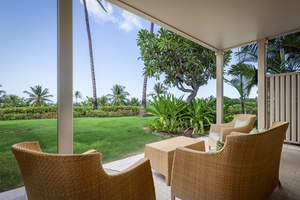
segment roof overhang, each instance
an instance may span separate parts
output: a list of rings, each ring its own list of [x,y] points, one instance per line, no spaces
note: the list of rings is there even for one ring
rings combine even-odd
[[[188,1],[176,0],[153,0],[149,1],[137,0],[106,0],[109,2],[156,24],[166,28],[206,47],[215,51],[222,51],[227,50],[255,42],[264,39],[271,39],[278,36],[300,31],[300,14],[299,10],[300,4],[300,0],[253,0],[249,1],[237,0],[192,0]]]

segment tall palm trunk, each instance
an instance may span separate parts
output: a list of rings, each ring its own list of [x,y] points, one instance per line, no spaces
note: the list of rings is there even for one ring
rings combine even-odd
[[[144,77],[143,86],[142,100],[141,104],[142,110],[141,108],[140,115],[141,117],[145,117],[147,115],[146,112],[146,98],[147,82],[148,77],[145,73]]]
[[[148,77],[147,74],[144,74],[143,89],[142,100],[141,104],[142,110],[141,108],[140,115],[141,117],[145,117],[147,115],[146,112],[146,101],[147,85],[147,81]],[[155,24],[151,22],[150,31],[150,33],[153,33],[154,25]]]
[[[96,110],[98,106],[97,107],[97,102],[96,85],[95,73],[93,57],[92,44],[91,34],[90,29],[88,13],[87,9],[86,0],[83,0],[85,16],[86,25],[88,38],[89,48],[90,59],[91,73],[92,79],[93,97],[93,109]]]
[[[243,80],[243,76],[241,73],[240,78],[240,84],[241,98],[240,96],[241,104],[241,112],[244,114],[246,114],[245,101],[245,91],[244,91],[245,89]]]

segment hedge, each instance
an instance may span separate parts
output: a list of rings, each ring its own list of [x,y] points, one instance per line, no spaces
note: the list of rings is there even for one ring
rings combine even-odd
[[[6,108],[0,109],[0,120],[8,120],[29,119],[50,119],[57,118],[57,106],[46,106],[44,107],[20,107]],[[93,110],[92,107],[79,107],[75,106],[73,110],[73,118],[80,117],[109,117],[132,116],[138,116],[141,108],[138,106],[100,106],[97,110]]]

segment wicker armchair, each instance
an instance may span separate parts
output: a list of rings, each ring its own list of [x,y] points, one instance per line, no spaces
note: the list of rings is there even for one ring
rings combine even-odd
[[[211,124],[210,129],[209,136],[209,140],[208,145],[209,143],[209,149],[213,148],[216,149],[216,142],[219,140],[223,142],[225,141],[227,135],[234,131],[239,132],[245,133],[249,133],[252,129],[256,119],[256,115],[248,114],[236,114],[238,115],[234,115],[234,119],[230,122],[229,123],[217,124]],[[237,127],[235,127],[236,121],[238,120],[241,122],[247,122],[247,124],[243,126]]]
[[[237,133],[227,136],[224,148],[219,151],[213,152],[203,152],[180,147],[176,149],[173,164],[173,169],[171,179],[171,195],[173,200],[176,197],[183,199],[229,199],[267,199],[272,193],[275,188],[280,185],[279,178],[279,170],[282,147],[288,125],[288,122],[274,122],[270,129],[262,133],[256,134],[249,134]]]
[[[75,155],[42,153],[38,142],[25,142],[12,145],[12,150],[20,168],[27,194],[29,200],[76,200],[89,199],[87,200],[100,199],[155,199],[155,193],[153,179],[149,159],[142,159],[127,169],[119,173],[108,175],[103,169],[101,161],[101,154],[95,150],[91,150],[82,154]]]

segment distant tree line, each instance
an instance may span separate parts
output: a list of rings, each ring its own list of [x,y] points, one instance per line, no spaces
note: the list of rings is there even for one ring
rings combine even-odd
[[[55,105],[52,100],[48,99],[54,96],[49,93],[48,88],[44,89],[41,85],[37,85],[33,87],[30,87],[30,91],[25,90],[23,93],[28,95],[28,98],[20,97],[16,95],[8,94],[4,90],[0,90],[0,107],[4,108],[9,107],[24,107],[31,106],[35,107],[46,106],[50,106]],[[126,87],[116,84],[111,89],[112,93],[97,98],[97,105],[102,106],[141,106],[141,101],[137,98],[133,98],[129,99],[128,97],[130,94],[126,91]],[[75,91],[74,96],[75,99],[74,106],[89,106],[93,107],[94,99],[91,97],[86,96],[86,99],[79,103],[79,99],[82,99],[82,93],[79,91]],[[161,84],[162,83],[158,83],[154,85],[154,91],[147,95],[150,96],[155,97],[166,92],[168,88]],[[0,89],[2,86],[0,84]]]

